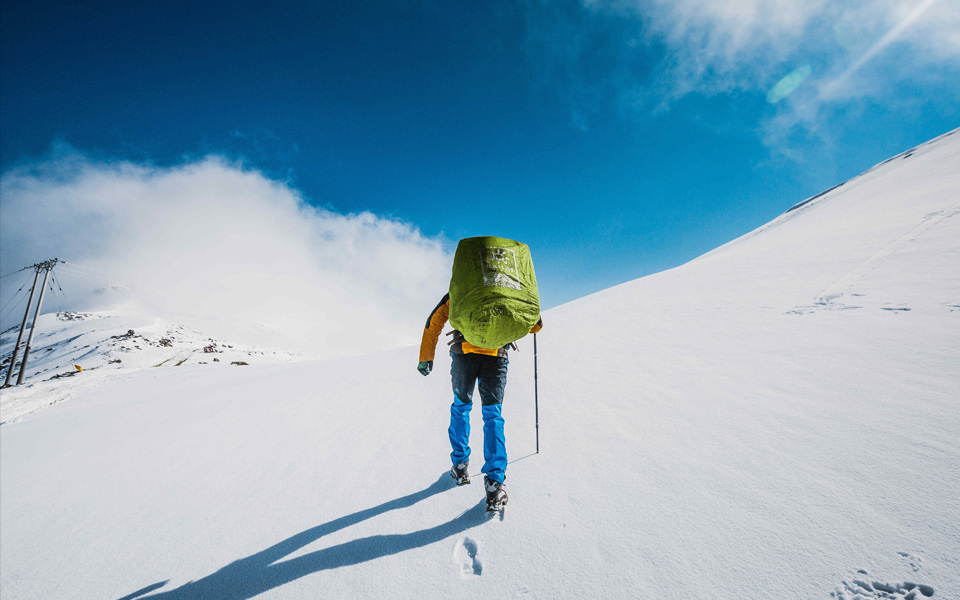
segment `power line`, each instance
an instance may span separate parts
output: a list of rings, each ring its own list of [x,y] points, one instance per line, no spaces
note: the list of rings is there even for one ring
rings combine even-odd
[[[86,266],[70,261],[60,261],[64,264],[69,265],[74,267],[97,271],[110,275],[112,275],[112,273],[99,269]]]
[[[58,305],[60,306],[62,312],[74,312],[67,296],[55,272],[51,272],[51,276],[52,280],[51,289],[53,289],[58,301]],[[52,284],[56,284],[57,289],[52,288]],[[61,295],[63,299],[62,304],[60,300]],[[59,288],[59,294],[57,291]]]
[[[66,294],[56,276],[55,272],[51,271],[51,282],[49,286],[49,289],[54,292],[61,314],[68,310],[70,313],[70,304]],[[71,351],[66,352],[71,362],[77,370],[82,370],[77,363],[76,356],[79,351],[75,349]],[[54,284],[56,284],[56,288],[53,288]],[[63,299],[61,303],[61,295]]]
[[[71,306],[66,295],[66,294],[57,278],[56,273],[52,273],[52,279],[59,289],[60,293],[63,297],[64,304],[66,305],[67,310],[71,310]]]
[[[21,286],[14,294],[8,302],[8,304],[14,300],[17,296],[26,286],[26,280]]]
[[[101,273],[115,279],[121,280],[128,279],[126,280],[136,281],[136,278],[126,277],[122,277],[116,274],[100,269],[89,267],[75,263],[66,261],[60,261],[64,264],[73,267]]]
[[[135,289],[146,291],[153,295],[168,298],[174,297],[172,291],[151,283],[149,279],[130,277],[123,277],[105,270],[88,267],[67,261],[59,262],[67,267],[81,268],[108,276],[116,281],[110,280],[98,275],[75,270],[60,268],[59,272],[90,281],[110,285],[121,285],[130,284]],[[175,293],[177,298],[189,297],[195,300],[203,301],[207,298],[200,294],[179,290]]]
[[[13,313],[14,310],[21,305],[26,295],[19,298],[20,299],[16,304],[9,308],[0,318],[0,322],[1,322]],[[8,303],[8,307],[13,301],[26,286],[26,282],[11,299]]]
[[[5,278],[9,276],[35,267],[37,265],[32,265],[23,268],[19,270],[0,276],[0,279]]]
[[[53,292],[56,299],[58,303],[59,312],[63,312],[64,307],[62,302],[61,302],[59,293],[57,291],[53,286],[53,277],[51,273],[51,281],[48,287]]]
[[[117,285],[117,281],[123,282],[125,280],[138,284],[143,283],[133,278],[123,278],[102,270],[83,267],[85,269],[106,275],[109,279],[103,275],[75,270],[75,268],[80,266],[73,263],[65,263],[65,267],[74,267],[74,269],[66,268],[61,267],[59,272],[68,274],[78,278],[82,278],[99,283],[109,285]]]
[[[0,323],[15,310],[23,300],[21,297],[14,306],[14,301],[16,301],[18,296],[25,288],[29,282],[28,278],[12,296],[7,300],[6,307],[8,310],[4,311],[2,316],[0,316]],[[8,274],[9,275],[15,274],[24,270]]]
[[[73,271],[61,269],[60,273],[87,280],[103,284],[111,284],[108,280],[89,275],[82,273],[78,273]]]

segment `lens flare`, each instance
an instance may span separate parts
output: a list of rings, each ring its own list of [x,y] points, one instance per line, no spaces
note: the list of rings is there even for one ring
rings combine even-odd
[[[812,69],[810,65],[805,65],[796,69],[781,79],[769,92],[766,99],[771,104],[777,103],[795,91],[810,74]]]

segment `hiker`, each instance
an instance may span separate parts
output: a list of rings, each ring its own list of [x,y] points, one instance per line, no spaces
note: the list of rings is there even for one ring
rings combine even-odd
[[[507,462],[504,433],[504,422],[501,411],[507,374],[509,344],[497,349],[489,349],[476,346],[467,341],[461,332],[453,330],[450,345],[452,386],[454,395],[448,432],[452,450],[451,457],[453,465],[450,473],[459,485],[469,483],[468,468],[470,454],[469,439],[470,427],[469,418],[474,388],[478,381],[484,425],[484,464],[483,468],[488,510],[500,510],[508,498],[503,487]],[[418,367],[419,372],[425,376],[431,372],[437,344],[441,331],[448,320],[450,308],[450,295],[446,294],[429,316],[423,332]],[[543,327],[541,318],[529,332],[536,333]]]

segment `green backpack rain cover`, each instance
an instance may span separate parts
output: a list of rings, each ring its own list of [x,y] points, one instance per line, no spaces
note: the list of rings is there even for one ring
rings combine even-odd
[[[496,349],[524,337],[540,319],[540,306],[536,278],[529,249],[524,243],[496,237],[485,236],[462,239],[459,243],[455,255],[449,291],[450,301],[449,320],[452,326],[461,332],[469,343],[482,348]]]

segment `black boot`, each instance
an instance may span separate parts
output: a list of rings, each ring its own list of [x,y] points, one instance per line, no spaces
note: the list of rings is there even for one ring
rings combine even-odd
[[[502,483],[492,480],[485,476],[484,479],[486,494],[486,507],[487,511],[498,511],[502,509],[507,502],[508,498],[507,494]]]
[[[459,464],[453,465],[450,472],[452,477],[454,478],[458,486],[461,485],[469,484],[470,482],[468,471],[469,462],[465,462]]]

